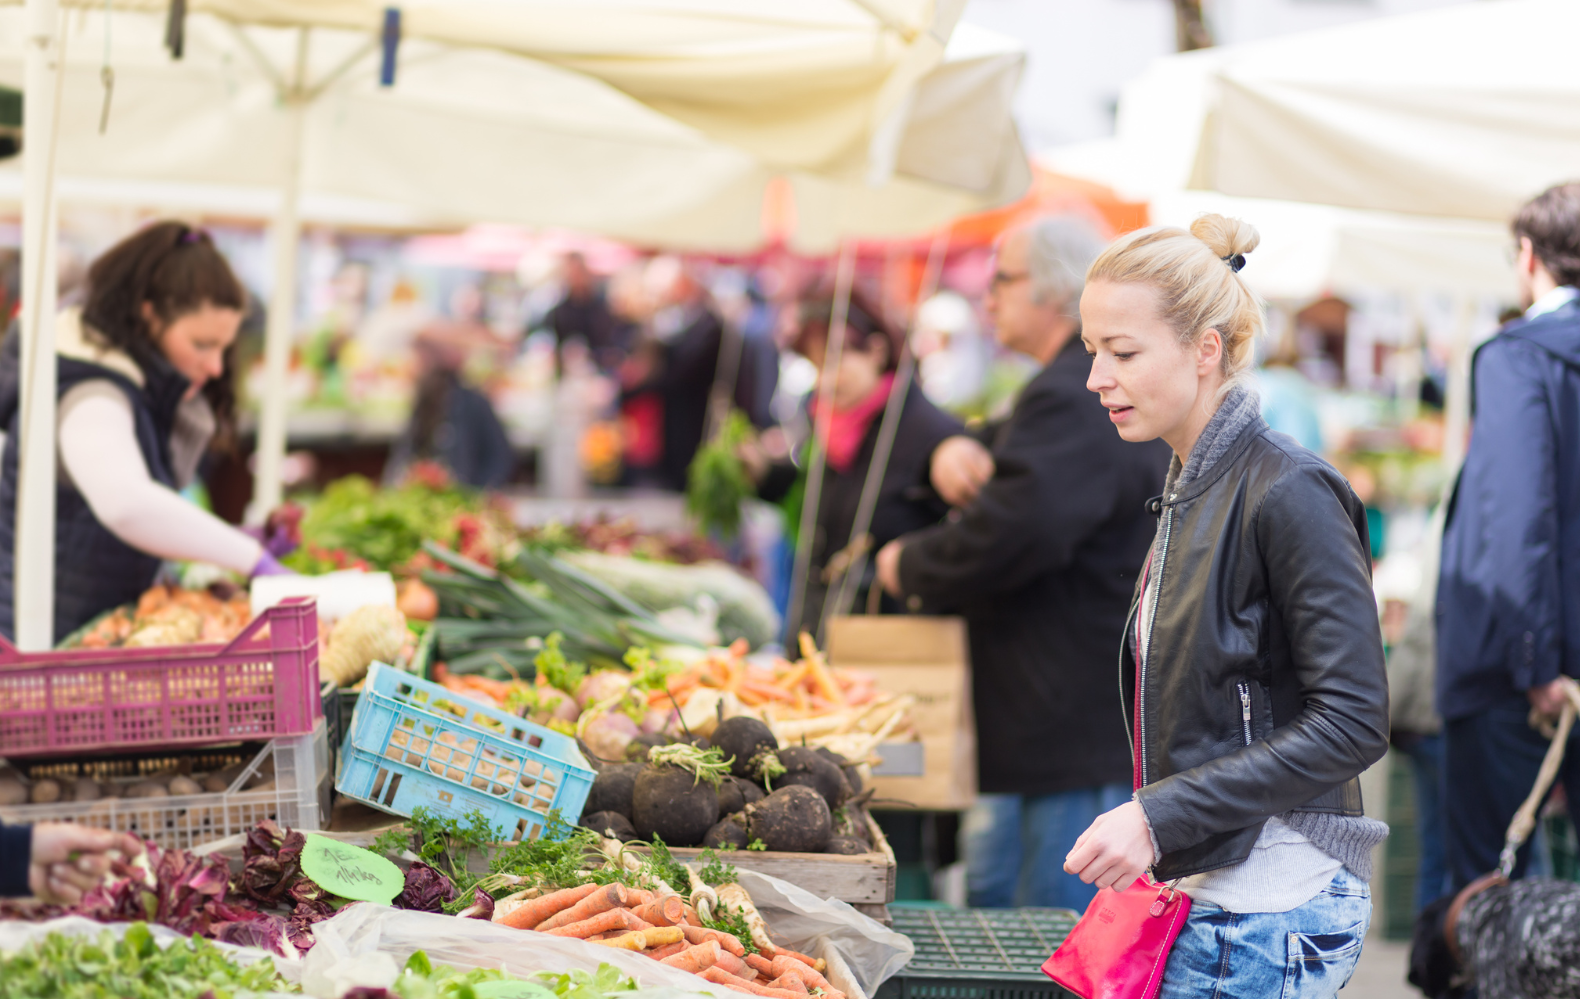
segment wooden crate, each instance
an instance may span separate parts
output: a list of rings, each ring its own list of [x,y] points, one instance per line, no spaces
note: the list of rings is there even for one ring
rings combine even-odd
[[[835,617],[830,621],[827,648],[830,664],[874,674],[882,691],[913,696],[911,716],[923,746],[923,773],[919,776],[874,776],[872,784],[885,807],[904,806],[926,810],[953,811],[969,808],[976,795],[975,729],[971,700],[971,676],[965,624],[962,618],[886,615]]]
[[[806,890],[821,898],[830,898],[856,905],[885,906],[895,898],[896,864],[893,852],[881,830],[868,812],[866,816],[874,837],[876,849],[870,853],[858,855],[739,850],[726,852],[721,859],[737,868],[751,870],[783,880]],[[688,862],[703,852],[701,848],[670,848],[673,855],[683,862]]]

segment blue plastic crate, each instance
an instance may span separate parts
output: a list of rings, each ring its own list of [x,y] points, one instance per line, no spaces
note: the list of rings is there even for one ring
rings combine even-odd
[[[595,776],[572,737],[456,695],[437,684],[378,663],[369,670],[343,746],[336,781],[338,792],[393,814],[409,817],[419,805],[439,815],[457,818],[478,810],[508,839],[534,839],[542,835],[550,811],[556,809],[568,824],[578,820]]]

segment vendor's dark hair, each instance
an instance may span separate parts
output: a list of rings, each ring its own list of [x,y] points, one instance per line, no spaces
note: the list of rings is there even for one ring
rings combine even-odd
[[[886,348],[885,371],[893,371],[898,367],[901,338],[865,292],[856,287],[851,293],[845,324],[844,348],[869,352],[874,338],[880,339]],[[827,342],[834,312],[834,296],[830,293],[814,292],[797,302],[798,320],[790,348],[804,356],[810,344],[819,341]]]
[[[1513,219],[1512,229],[1516,239],[1529,238],[1536,256],[1559,286],[1580,284],[1580,182],[1571,182],[1551,187],[1522,206]]]
[[[145,366],[159,351],[142,313],[142,303],[148,302],[162,323],[168,324],[207,305],[246,312],[248,304],[247,292],[207,232],[174,220],[151,224],[113,246],[89,266],[82,318],[101,338]],[[231,363],[233,351],[228,351],[225,376],[207,381],[203,390],[216,416],[215,448],[228,449],[234,445],[235,396]]]

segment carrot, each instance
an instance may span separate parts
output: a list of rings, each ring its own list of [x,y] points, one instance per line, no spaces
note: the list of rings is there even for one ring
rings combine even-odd
[[[671,927],[683,923],[685,918],[685,904],[680,896],[671,894],[659,898],[633,909],[638,916],[657,926]]]
[[[768,959],[759,954],[744,954],[744,961],[750,967],[766,978],[779,977],[773,974],[772,962]]]
[[[615,883],[605,886],[595,886],[593,891],[584,893],[582,897],[568,907],[553,910],[533,927],[541,932],[546,932],[571,923],[582,921],[613,908],[627,906],[630,902],[625,886]]]
[[[832,991],[836,991],[820,973],[828,967],[824,959],[816,959],[782,948],[778,948],[773,959],[772,974],[777,978],[788,970],[793,970],[809,980],[810,985]],[[812,976],[806,974],[809,968]]]
[[[749,979],[757,977],[754,969],[749,968],[741,957],[737,957],[721,947],[719,956],[713,965],[732,974]]]
[[[623,949],[640,952],[647,949],[646,937],[643,931],[630,931],[616,935],[597,938],[593,938],[591,942],[617,949]]]
[[[693,944],[701,944],[711,940],[718,943],[725,951],[738,958],[747,958],[744,948],[740,941],[733,935],[710,929],[692,926],[682,927],[686,940]]]
[[[714,967],[708,967],[699,973],[705,980],[743,992],[772,999],[805,999],[805,993],[799,993],[756,984]]]
[[[557,891],[529,901],[512,910],[499,920],[501,924],[520,929],[534,928],[558,913],[576,905],[598,890],[601,886],[590,884]]]
[[[810,993],[807,985],[799,975],[792,971],[787,971],[786,973],[767,983],[768,987],[783,989],[787,991],[802,993]]]
[[[699,973],[713,966],[724,952],[716,942],[710,941],[692,946],[681,952],[664,959],[662,963],[688,972]]]
[[[597,914],[587,919],[571,923],[546,931],[550,935],[585,939],[593,935],[611,930],[625,929],[632,930],[645,930],[653,928],[650,924],[634,915],[628,908],[613,908]]]
[[[700,918],[696,911],[690,904],[686,904],[685,909],[685,921],[688,925],[701,928],[702,924]]]
[[[664,959],[679,953],[687,949],[688,945],[683,941],[678,943],[670,944],[654,949],[647,951],[645,956],[661,961]]]
[[[764,698],[787,702],[793,701],[793,697],[789,692],[772,685],[758,681],[749,681],[743,684],[740,692],[742,696],[750,693]]]
[[[637,930],[607,935],[603,938],[594,941],[608,946],[637,951],[644,951],[652,948],[665,947],[685,943],[678,927],[655,927],[644,930]]]

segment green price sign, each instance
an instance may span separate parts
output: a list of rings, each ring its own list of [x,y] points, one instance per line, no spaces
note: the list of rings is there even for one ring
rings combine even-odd
[[[332,894],[349,899],[389,904],[404,888],[404,875],[397,865],[371,851],[315,834],[307,834],[301,857],[302,869],[312,880]]]

